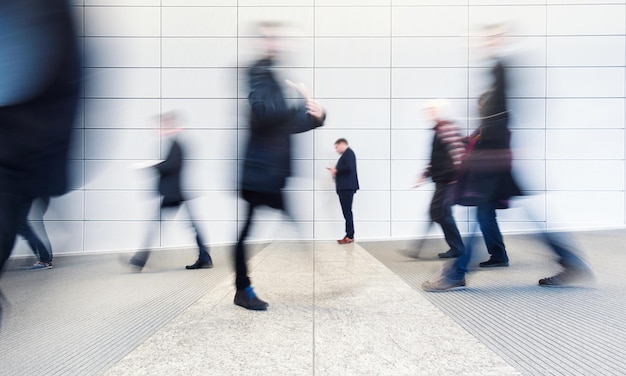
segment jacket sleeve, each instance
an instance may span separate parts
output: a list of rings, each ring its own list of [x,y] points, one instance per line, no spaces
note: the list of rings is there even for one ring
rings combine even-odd
[[[302,133],[321,126],[324,124],[326,118],[326,114],[321,121],[319,121],[308,114],[306,109],[304,105],[297,109],[295,115],[293,119],[293,128],[292,133]]]

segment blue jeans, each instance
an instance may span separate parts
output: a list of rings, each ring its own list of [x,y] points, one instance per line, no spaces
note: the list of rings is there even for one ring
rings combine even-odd
[[[48,239],[43,221],[43,217],[49,205],[49,198],[41,198],[33,201],[24,202],[20,207],[19,218],[23,218],[18,225],[17,234],[21,236],[26,240],[35,256],[37,256],[40,262],[48,263],[52,261],[52,249],[48,246],[50,243]],[[33,210],[37,213],[36,223],[39,223],[39,232],[41,235],[41,239],[33,229],[27,217],[33,205],[38,210]]]
[[[490,203],[486,203],[477,206],[477,221],[482,233],[488,251],[492,259],[499,261],[508,261],[508,257],[500,230],[496,218],[496,212],[495,205]],[[471,260],[473,251],[473,239],[476,231],[470,230],[470,236],[465,245],[465,253],[455,260],[450,271],[452,278],[463,278],[468,271],[468,265]]]

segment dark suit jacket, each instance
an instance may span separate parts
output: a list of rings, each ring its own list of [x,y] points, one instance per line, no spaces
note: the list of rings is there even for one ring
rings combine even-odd
[[[356,156],[352,149],[348,147],[338,160],[336,167],[336,174],[335,179],[337,191],[347,190],[354,191],[358,190],[359,186],[357,173]]]
[[[158,188],[159,192],[162,197],[162,207],[177,206],[184,200],[181,190],[181,174],[183,162],[183,153],[182,148],[178,141],[174,138],[168,154],[165,160],[155,166],[160,175]]]
[[[248,98],[251,109],[250,118],[250,133],[243,165],[241,180],[241,189],[251,191],[263,193],[279,193],[286,183],[286,179],[291,173],[291,145],[290,138],[292,134],[304,132],[323,125],[307,114],[304,103],[296,107],[289,107],[277,82],[270,68],[272,63],[268,58],[257,62],[249,71],[249,77],[250,93]]]

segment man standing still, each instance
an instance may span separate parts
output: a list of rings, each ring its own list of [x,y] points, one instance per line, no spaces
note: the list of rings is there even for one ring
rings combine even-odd
[[[325,111],[319,103],[309,97],[303,85],[288,81],[287,84],[298,91],[302,97],[294,107],[288,104],[273,68],[280,55],[282,48],[280,33],[281,25],[274,23],[259,24],[260,39],[263,55],[248,71],[250,93],[248,97],[250,108],[250,123],[249,136],[242,168],[240,183],[241,196],[247,203],[246,223],[242,229],[235,250],[236,292],[233,303],[249,310],[266,310],[269,304],[258,298],[253,289],[248,274],[245,245],[252,223],[252,219],[257,208],[264,206],[287,212],[282,191],[288,178],[291,174],[291,135],[311,130],[323,125],[326,115]]]
[[[327,168],[335,179],[336,187],[336,191],[339,197],[343,215],[345,220],[345,236],[341,239],[336,241],[340,244],[348,244],[354,242],[354,228],[352,208],[353,200],[354,195],[359,188],[358,178],[357,174],[356,157],[354,151],[350,148],[346,139],[340,138],[335,143],[335,149],[341,156],[334,168]]]

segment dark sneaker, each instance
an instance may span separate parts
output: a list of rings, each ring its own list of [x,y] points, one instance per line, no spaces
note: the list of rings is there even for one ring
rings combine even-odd
[[[145,262],[143,262],[134,258],[131,258],[128,263],[129,263],[133,272],[141,272],[143,269],[145,265]]]
[[[460,257],[462,253],[451,249],[447,251],[448,252],[438,254],[438,257],[443,259],[454,258]]]
[[[548,287],[569,287],[577,285],[584,282],[593,282],[594,278],[593,273],[589,270],[585,270],[567,269],[562,272],[554,276],[541,279],[538,281],[539,286]]]
[[[51,262],[43,262],[39,261],[33,265],[32,266],[27,268],[28,271],[34,271],[48,269],[54,268]]]
[[[487,261],[479,263],[479,266],[488,268],[489,267],[508,267],[509,265],[508,259],[507,261],[498,260],[494,260],[493,258],[491,258]]]
[[[193,269],[213,268],[213,265],[212,260],[206,261],[197,260],[194,264],[188,265],[187,264],[186,269],[190,270]]]
[[[269,304],[263,301],[257,297],[253,290],[251,286],[250,286],[245,289],[241,290],[237,290],[234,300],[234,304],[250,310],[267,310]]]
[[[453,279],[446,275],[443,274],[432,280],[424,282],[421,287],[424,291],[431,292],[438,292],[451,291],[465,289],[466,287],[465,278],[457,279]]]

